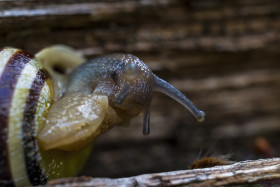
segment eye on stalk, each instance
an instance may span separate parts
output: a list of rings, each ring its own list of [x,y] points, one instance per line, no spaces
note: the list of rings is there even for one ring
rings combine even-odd
[[[181,104],[191,112],[196,118],[199,122],[200,122],[204,121],[205,117],[205,113],[202,111],[197,109],[195,105],[183,94],[178,90],[170,84],[156,76],[155,74],[154,77],[154,81],[155,79],[154,85],[155,85],[154,89],[159,92],[163,93],[172,98]]]
[[[199,122],[200,122],[204,121],[205,117],[205,113],[202,111],[197,109],[196,107],[187,97],[174,87],[165,81],[154,75],[154,87],[155,91],[159,91],[159,92],[163,93],[172,98],[181,104],[191,112],[196,118]],[[144,111],[143,128],[143,134],[145,135],[149,135],[150,131],[150,125],[149,127],[150,121],[150,111],[148,106]]]

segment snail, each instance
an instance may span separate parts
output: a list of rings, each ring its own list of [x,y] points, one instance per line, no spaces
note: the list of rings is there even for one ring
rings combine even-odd
[[[7,47],[0,49],[0,147],[2,151],[0,155],[0,184],[10,186],[41,185],[52,179],[73,176],[77,175],[89,155],[94,140],[114,126],[120,124],[129,123],[130,119],[143,113],[143,134],[149,134],[150,113],[149,108],[151,103],[153,91],[159,91],[173,98],[184,106],[200,121],[204,120],[205,114],[196,108],[193,103],[174,87],[158,77],[138,58],[129,54],[114,54],[95,58],[88,61],[71,48],[60,46],[55,46],[43,50],[34,56],[22,50]]]

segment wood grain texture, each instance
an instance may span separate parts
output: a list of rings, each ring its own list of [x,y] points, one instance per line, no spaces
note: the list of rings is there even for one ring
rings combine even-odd
[[[185,170],[195,160],[204,156],[209,156],[229,155],[231,161],[239,161],[251,159],[266,158],[268,154],[257,149],[259,137],[265,139],[273,151],[272,157],[279,156],[280,114],[280,51],[280,2],[276,0],[239,0],[235,1],[205,0],[151,0],[91,1],[87,0],[75,1],[70,0],[54,1],[35,1],[24,0],[20,1],[0,1],[0,48],[4,46],[14,46],[35,53],[44,47],[59,43],[72,46],[90,58],[105,54],[118,52],[131,53],[141,58],[157,75],[171,83],[189,97],[198,107],[206,112],[207,116],[205,123],[198,124],[190,114],[181,106],[162,94],[154,93],[151,111],[151,135],[147,137],[142,137],[142,117],[132,120],[130,128],[116,127],[96,141],[92,155],[82,175],[98,177],[125,177],[138,175],[144,173],[151,173],[178,170]]]
[[[0,42],[7,45],[14,44],[20,47],[28,49],[33,52],[38,50],[45,46],[55,43],[60,43],[67,44],[74,47],[79,48],[89,55],[97,55],[105,53],[118,51],[145,52],[157,51],[162,53],[166,50],[213,50],[232,51],[254,49],[262,48],[267,45],[277,44],[279,40],[279,2],[271,0],[269,1],[262,0],[248,1],[223,2],[216,0],[209,2],[202,0],[197,1],[167,0],[156,0],[152,1],[144,0],[136,1],[132,0],[114,1],[61,1],[58,3],[55,1],[42,2],[25,0],[20,2],[14,1],[6,1],[0,2],[1,35],[6,37]]]
[[[280,159],[266,159],[268,160],[245,161],[230,165],[222,166],[218,166],[210,168],[190,170],[184,170],[161,173],[147,174],[126,178],[110,179],[112,178],[94,178],[84,177],[65,179],[51,181],[45,186],[55,186],[59,187],[68,186],[89,186],[100,187],[121,186],[126,187],[143,186],[180,186],[201,187],[226,186],[251,185],[277,186],[280,182],[279,177],[280,179]]]

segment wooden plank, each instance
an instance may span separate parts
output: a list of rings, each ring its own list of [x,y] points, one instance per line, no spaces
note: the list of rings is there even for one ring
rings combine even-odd
[[[129,187],[140,186],[179,186],[202,187],[236,185],[240,184],[247,185],[252,185],[256,184],[261,185],[280,185],[280,159],[268,159],[266,160],[246,161],[224,166],[218,166],[210,168],[189,170],[185,170],[150,174],[146,174],[132,177],[115,179],[109,178],[96,178],[84,177],[65,179],[54,180],[49,182],[47,186],[55,186],[59,187],[68,186],[92,186],[96,187],[117,186]]]
[[[134,54],[138,56],[158,75],[171,83],[185,94],[200,108],[206,111],[207,119],[203,124],[199,125],[184,108],[164,95],[155,93],[151,110],[151,134],[148,138],[141,135],[142,121],[141,117],[132,120],[130,128],[116,127],[96,141],[91,158],[82,174],[97,177],[112,177],[137,176],[141,173],[152,173],[185,169],[196,159],[205,156],[218,155],[230,155],[230,160],[238,162],[244,160],[279,156],[280,90],[280,55],[279,51],[280,43],[280,2],[275,0],[247,0],[227,1],[213,0],[209,1],[201,0],[191,0],[187,1],[179,0],[143,0],[99,1],[82,0],[78,2],[73,0],[49,1],[21,0],[23,1],[11,0],[13,1],[0,1],[0,47],[11,46],[22,48],[34,54],[44,47],[59,43],[74,47],[89,58],[109,53],[121,52]],[[264,138],[274,150],[273,154],[268,155],[255,149],[259,137]]]

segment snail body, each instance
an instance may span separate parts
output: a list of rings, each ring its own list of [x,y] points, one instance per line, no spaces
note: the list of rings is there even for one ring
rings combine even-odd
[[[10,48],[3,48],[0,52],[0,131],[1,138],[0,147],[4,152],[0,153],[0,181],[6,181],[8,185],[23,186],[45,184],[47,180],[64,177],[73,176],[80,170],[89,154],[94,140],[114,126],[119,124],[128,123],[130,119],[143,113],[143,134],[149,134],[149,125],[150,117],[149,108],[151,103],[153,91],[159,91],[171,97],[190,110],[199,121],[204,120],[204,113],[200,111],[180,92],[172,86],[152,73],[150,69],[137,57],[127,54],[114,54],[96,58],[83,63],[85,59],[66,47],[54,47],[37,53],[35,57],[21,50]],[[65,61],[70,61],[67,65],[68,69],[63,74],[53,71],[51,61]]]

